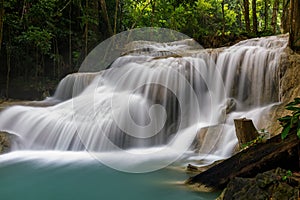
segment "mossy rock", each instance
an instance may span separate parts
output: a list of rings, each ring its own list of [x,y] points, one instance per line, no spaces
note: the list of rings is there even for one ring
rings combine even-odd
[[[259,174],[253,178],[245,178],[235,177],[228,183],[227,188],[223,191],[222,195],[217,200],[232,200],[236,199],[241,200],[256,199],[263,200],[267,199],[280,200],[286,199],[287,200],[293,199],[297,200],[299,197],[299,179],[294,177],[292,175],[287,178],[288,171],[280,168],[278,168]]]
[[[11,143],[13,135],[10,134],[6,132],[0,132],[0,154],[6,153],[10,151],[11,149]]]

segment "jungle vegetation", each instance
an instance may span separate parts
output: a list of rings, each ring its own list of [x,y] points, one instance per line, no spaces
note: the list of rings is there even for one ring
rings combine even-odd
[[[76,71],[83,59],[93,47],[109,37],[117,33],[139,27],[162,27],[172,29],[183,33],[193,38],[206,47],[212,47],[228,45],[242,38],[279,34],[290,32],[290,46],[294,49],[299,48],[300,22],[300,4],[298,0],[166,0],[45,0],[0,0],[0,82],[6,85],[6,91],[12,78],[20,77],[24,80],[43,81],[47,79],[58,80],[68,73]]]

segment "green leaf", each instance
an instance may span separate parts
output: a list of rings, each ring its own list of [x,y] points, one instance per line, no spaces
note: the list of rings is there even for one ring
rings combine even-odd
[[[298,103],[293,101],[293,102],[288,103],[285,107],[294,106],[298,104]]]
[[[300,140],[300,128],[298,128],[297,131],[297,135]]]
[[[300,120],[298,120],[297,131],[297,135],[300,140]]]
[[[282,179],[284,181],[288,180],[287,179],[287,176],[283,176]]]
[[[292,117],[293,116],[288,115],[283,117],[282,117],[278,119],[280,122],[290,121]]]
[[[291,127],[289,126],[285,126],[281,134],[281,138],[284,139],[286,138],[289,132]]]
[[[286,105],[287,106],[294,106],[300,104],[300,98],[294,98],[294,101],[291,102]]]
[[[295,98],[294,101],[295,103],[300,104],[300,98]]]
[[[300,111],[300,108],[299,107],[291,106],[286,106],[287,111],[288,110],[295,111]]]

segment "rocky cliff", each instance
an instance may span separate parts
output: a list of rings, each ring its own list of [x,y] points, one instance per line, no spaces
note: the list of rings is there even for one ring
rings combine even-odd
[[[273,135],[279,134],[281,132],[281,128],[277,120],[277,119],[290,113],[290,112],[284,109],[285,105],[290,102],[296,97],[300,97],[300,54],[295,53],[291,49],[287,48],[286,49],[280,60],[280,66],[277,73],[278,78],[279,82],[279,99],[281,103],[273,108],[270,113],[270,120],[266,123],[268,124],[266,128]]]

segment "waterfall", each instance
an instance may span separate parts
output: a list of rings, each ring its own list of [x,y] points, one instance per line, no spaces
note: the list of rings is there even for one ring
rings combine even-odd
[[[92,81],[99,73],[74,73],[68,75],[60,81],[60,82],[53,96],[46,99],[46,101],[53,101],[57,103],[60,102],[70,99],[80,94]]]
[[[277,69],[280,56],[287,43],[287,36],[274,36],[264,38],[256,38],[241,42],[231,47],[213,50],[209,49],[196,49],[191,40],[184,40],[171,43],[158,43],[143,41],[131,43],[126,51],[109,68],[98,73],[77,73],[69,75],[61,81],[53,97],[47,100],[56,101],[56,105],[48,107],[36,107],[14,106],[0,113],[0,130],[9,132],[18,135],[22,141],[13,146],[19,150],[64,150],[79,151],[86,150],[96,152],[109,152],[139,148],[147,149],[168,147],[168,151],[188,150],[196,134],[201,138],[198,155],[207,154],[223,157],[229,157],[237,141],[235,136],[233,118],[244,117],[252,118],[255,122],[259,121],[262,113],[269,109],[271,104],[278,101],[278,84]],[[205,127],[219,127],[210,129],[203,135],[198,135]]]

